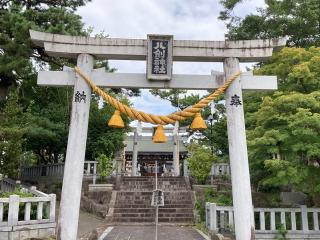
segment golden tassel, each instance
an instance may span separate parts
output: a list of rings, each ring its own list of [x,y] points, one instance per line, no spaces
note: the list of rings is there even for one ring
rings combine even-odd
[[[124,128],[124,123],[121,117],[120,112],[119,110],[115,110],[114,114],[113,114],[108,123],[109,128],[110,127],[117,128]]]
[[[158,125],[153,137],[153,142],[156,143],[165,143],[167,142],[167,138],[164,132],[163,125]]]
[[[202,117],[200,113],[196,113],[193,121],[191,125],[190,126],[191,129],[194,130],[203,130],[207,128],[206,124]]]

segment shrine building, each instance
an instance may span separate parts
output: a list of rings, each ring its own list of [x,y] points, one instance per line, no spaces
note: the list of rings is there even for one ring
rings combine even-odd
[[[125,172],[131,173],[132,169],[132,161],[134,153],[134,143],[136,143],[137,159],[137,175],[144,176],[153,176],[155,173],[155,161],[159,162],[158,163],[158,172],[160,176],[163,175],[171,176],[174,175],[174,160],[175,150],[176,144],[178,145],[179,153],[178,159],[180,160],[180,167],[182,171],[183,160],[187,158],[187,150],[184,143],[188,138],[185,136],[180,136],[178,141],[176,143],[175,141],[173,136],[168,136],[168,141],[165,143],[153,143],[152,136],[140,135],[135,136],[130,133],[124,143],[125,147]],[[144,132],[146,132],[147,128],[144,128]]]

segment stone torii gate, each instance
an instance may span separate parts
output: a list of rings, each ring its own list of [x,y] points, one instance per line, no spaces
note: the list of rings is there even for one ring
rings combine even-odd
[[[224,75],[214,73],[210,75],[172,75],[172,62],[167,64],[166,75],[155,80],[153,73],[148,65],[147,74],[118,73],[108,73],[100,69],[93,69],[94,58],[105,59],[132,60],[146,60],[150,58],[148,52],[151,48],[159,46],[159,42],[150,43],[150,39],[154,35],[148,36],[148,40],[138,39],[119,39],[111,38],[105,39],[85,37],[77,37],[30,31],[32,41],[38,46],[44,47],[45,51],[51,56],[71,58],[76,58],[78,67],[99,86],[114,88],[144,88],[148,89],[157,88],[188,89],[214,89],[222,85],[225,80],[240,70],[239,62],[256,62],[263,61],[271,56],[274,48],[280,48],[285,45],[285,39],[233,41],[195,41],[173,40],[173,36],[165,36],[161,35],[156,37],[167,40],[168,51],[166,52],[173,61],[214,62],[224,62]],[[72,114],[69,133],[65,167],[62,191],[58,229],[58,239],[67,240],[76,240],[78,223],[81,190],[88,124],[91,90],[84,80],[73,71],[41,71],[38,75],[38,84],[44,86],[74,86],[74,100],[72,104]],[[226,91],[226,105],[230,162],[232,177],[232,186],[236,240],[245,240],[254,239],[254,224],[246,139],[242,94],[242,89],[251,90],[277,90],[277,80],[275,76],[253,76],[249,74],[241,74]]]

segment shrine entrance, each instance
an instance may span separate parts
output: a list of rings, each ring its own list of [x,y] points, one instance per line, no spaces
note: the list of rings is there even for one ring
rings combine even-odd
[[[125,146],[124,153],[125,158],[124,169],[124,174],[128,176],[154,176],[156,171],[155,166],[155,161],[159,162],[157,172],[159,176],[179,176],[183,167],[183,162],[187,156],[187,150],[183,142],[187,141],[186,134],[186,128],[179,128],[179,137],[175,138],[173,134],[174,128],[165,128],[164,131],[167,136],[167,142],[163,143],[153,143],[151,136],[155,129],[149,127],[145,127],[140,129],[141,133],[136,134],[138,129],[135,129],[133,134],[129,135],[124,142]],[[136,173],[132,170],[133,161],[137,161],[137,166]],[[174,165],[179,168],[175,170]]]
[[[240,73],[240,62],[258,62],[266,60],[271,56],[274,49],[278,49],[285,45],[285,39],[233,41],[205,41],[173,40],[173,36],[167,35],[148,35],[148,39],[104,39],[85,37],[75,37],[30,31],[31,38],[34,43],[42,48],[51,56],[73,58],[77,59],[77,66],[73,69],[67,68],[63,71],[40,71],[38,75],[38,84],[44,86],[74,86],[74,95],[65,166],[61,200],[61,213],[58,226],[58,239],[67,240],[76,240],[83,170],[87,133],[91,92],[95,92],[115,107],[116,111],[111,125],[121,127],[120,113],[128,115],[129,118],[158,125],[154,138],[154,142],[163,142],[165,138],[162,126],[170,123],[178,126],[178,122],[187,118],[194,117],[194,129],[200,129],[205,127],[200,115],[200,110],[216,97],[225,92],[229,150],[231,172],[235,230],[236,240],[247,240],[255,238],[253,212],[243,107],[242,90],[277,90],[277,80],[275,76],[254,76],[250,73]],[[131,108],[119,102],[103,91],[100,87],[121,88],[171,89],[216,90],[198,103],[182,111],[163,116],[145,113]],[[93,69],[94,58],[101,59],[138,60],[147,62],[147,74],[117,73],[108,73],[103,69]],[[213,72],[208,75],[194,75],[172,74],[173,61],[212,62],[224,62],[224,73]],[[134,177],[137,172],[137,158],[133,157],[132,172]],[[175,161],[174,168],[177,172],[179,162]]]

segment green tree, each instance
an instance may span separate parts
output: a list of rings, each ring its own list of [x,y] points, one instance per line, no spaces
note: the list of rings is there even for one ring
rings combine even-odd
[[[22,109],[18,101],[18,96],[17,91],[13,90],[9,94],[8,99],[4,107],[4,111],[0,116],[0,173],[14,178],[18,177],[20,166],[20,161],[22,157],[22,145],[24,141],[23,136],[26,130],[23,121],[23,114]]]
[[[83,5],[89,1],[78,0],[68,1],[50,1],[44,0],[28,1],[30,0],[22,1],[15,0],[11,1],[1,1],[0,6],[0,47],[1,51],[0,58],[0,74],[1,78],[0,85],[0,99],[4,100],[9,86],[14,85],[22,85],[22,89],[27,90],[30,85],[30,80],[35,86],[35,76],[36,70],[33,63],[36,62],[40,67],[44,67],[48,62],[53,67],[62,66],[64,61],[53,57],[49,57],[41,47],[34,46],[30,40],[29,29],[34,29],[47,32],[75,35],[84,35],[83,24],[80,16],[74,13],[76,8]]]
[[[189,169],[192,176],[196,179],[197,183],[204,184],[208,178],[210,173],[213,162],[217,161],[217,157],[211,153],[210,149],[199,145],[197,144],[192,144],[188,147],[188,151],[190,155],[187,159],[188,163],[188,169]]]
[[[73,60],[48,56],[42,47],[35,46],[30,40],[29,29],[53,33],[84,36],[90,34],[90,30],[84,29],[80,16],[75,13],[76,9],[90,1],[84,0],[68,0],[64,1],[40,0],[0,1],[0,102],[2,99],[2,106],[0,103],[0,113],[4,114],[4,105],[7,101],[9,86],[16,86],[18,95],[18,101],[21,106],[21,111],[29,123],[22,135],[22,143],[18,144],[21,149],[17,148],[15,154],[20,155],[22,150],[23,157],[32,155],[36,157],[36,162],[44,164],[63,161],[65,156],[73,93],[73,89],[65,88],[39,87],[36,83],[37,71],[42,70],[62,70],[62,65],[73,66],[77,63]],[[122,145],[125,130],[116,130],[108,128],[105,121],[112,115],[112,109],[108,106],[99,109],[97,97],[94,95],[90,116],[89,124],[87,158],[93,160],[98,154],[103,153],[111,154]],[[95,66],[100,68],[105,67],[107,71],[115,71],[109,68],[107,61],[96,61]],[[131,94],[137,94],[137,91],[126,91]],[[103,32],[97,37],[107,37]],[[4,139],[0,144],[7,144]]]
[[[99,155],[104,154],[108,156],[113,156],[117,150],[123,147],[123,142],[125,137],[125,133],[129,130],[128,124],[129,120],[126,116],[122,116],[126,127],[123,129],[118,129],[112,128],[107,125],[109,120],[114,113],[114,109],[111,105],[104,103],[102,107],[99,107],[99,97],[94,97],[91,102],[89,124],[86,153],[86,159],[92,160],[98,157]],[[119,99],[123,102],[128,103],[126,98]]]
[[[263,186],[272,187],[289,187],[305,191],[313,195],[317,193],[320,182],[313,178],[313,172],[320,165],[320,150],[319,152],[320,141],[318,134],[320,130],[320,103],[319,99],[320,95],[320,91],[316,91],[309,94],[295,93],[288,94],[278,93],[274,98],[266,97],[256,115],[257,127],[248,131],[248,138],[250,158],[253,169],[253,178],[255,182]],[[304,185],[308,183],[310,187]]]
[[[110,175],[111,174],[113,170],[113,166],[112,157],[108,156],[104,154],[99,154],[96,160],[98,163],[97,167],[97,171],[101,179],[103,179]]]
[[[316,0],[265,0],[266,7],[262,9],[259,9],[258,14],[250,14],[243,19],[241,19],[237,16],[233,15],[233,9],[242,2],[248,5],[250,1],[236,0],[222,0],[221,2],[224,8],[224,9],[220,14],[220,19],[225,20],[229,31],[228,35],[229,39],[238,39],[243,40],[247,39],[268,38],[276,38],[282,36],[289,36],[288,45],[291,46],[307,47],[315,45],[315,46],[319,46],[320,42],[320,1]]]
[[[28,111],[28,120],[31,124],[24,135],[23,148],[24,156],[27,150],[34,152],[37,156],[39,162],[55,162],[64,155],[70,111],[70,100],[72,89],[59,89],[39,87],[36,84],[36,76],[39,69],[47,68],[55,70],[60,70],[63,65],[69,65],[74,63],[72,61],[48,56],[43,49],[32,44],[29,34],[29,29],[35,29],[41,31],[74,35],[85,35],[86,31],[83,28],[83,24],[80,17],[74,13],[76,7],[84,5],[87,1],[79,0],[69,0],[61,2],[53,1],[19,1],[1,1],[0,7],[0,101],[5,102],[9,87],[13,86],[17,89],[19,101],[23,112]],[[4,111],[0,104],[0,112]]]
[[[320,85],[319,72],[319,48],[312,47],[307,50],[300,48],[286,48],[273,56],[268,64],[256,71],[259,74],[274,74],[278,75],[280,91],[273,94],[265,94],[263,100],[257,101],[261,103],[259,108],[254,107],[250,110],[250,124],[247,124],[248,128],[248,137],[249,155],[251,170],[251,175],[254,184],[258,187],[266,189],[272,188],[293,189],[301,190],[316,198],[319,195],[320,183],[316,177],[316,173],[319,173],[320,157],[319,144],[320,108],[319,93]]]
[[[273,93],[244,93],[247,133],[252,182],[259,189],[265,190],[276,189],[294,189],[303,191],[310,194],[314,199],[315,204],[320,205],[319,199],[320,191],[319,181],[316,177],[319,173],[319,109],[319,92],[320,88],[319,69],[320,60],[319,55],[319,49],[313,46],[319,46],[320,38],[320,1],[316,0],[265,0],[266,7],[259,10],[257,14],[251,14],[242,19],[233,14],[233,9],[242,2],[248,3],[248,1],[236,0],[223,0],[221,2],[225,9],[220,15],[220,19],[225,20],[229,30],[228,39],[275,38],[288,35],[288,46],[305,47],[309,49],[297,48],[286,48],[276,54],[266,63],[257,65],[256,74],[277,75],[279,84],[279,92]]]

